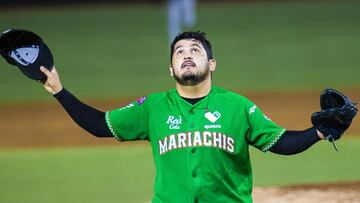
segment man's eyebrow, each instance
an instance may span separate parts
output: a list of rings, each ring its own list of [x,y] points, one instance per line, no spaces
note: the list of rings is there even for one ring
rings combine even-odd
[[[201,49],[200,45],[199,45],[196,43],[192,44],[191,45],[191,46],[195,46]]]
[[[174,51],[178,50],[176,49],[183,47],[180,45],[176,47],[175,47]]]

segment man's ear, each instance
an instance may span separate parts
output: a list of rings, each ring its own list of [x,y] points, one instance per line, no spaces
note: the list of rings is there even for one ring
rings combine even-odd
[[[171,65],[169,66],[170,76],[174,77],[172,76],[174,76],[173,67]]]
[[[209,68],[211,72],[215,71],[216,67],[216,60],[214,59],[210,59],[209,62]]]

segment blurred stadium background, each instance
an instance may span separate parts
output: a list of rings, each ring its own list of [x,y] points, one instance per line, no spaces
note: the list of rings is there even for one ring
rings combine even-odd
[[[360,1],[302,1],[298,0],[280,1],[213,1],[199,0],[197,8],[197,23],[193,29],[206,32],[213,45],[214,55],[218,62],[218,67],[214,77],[215,84],[240,93],[252,99],[276,122],[288,129],[303,129],[310,126],[309,116],[319,108],[319,94],[326,87],[338,88],[356,101],[360,102]],[[150,200],[153,192],[154,167],[149,144],[141,142],[126,143],[94,138],[75,125],[52,97],[45,92],[40,84],[26,78],[15,68],[0,59],[0,202],[145,202]],[[166,1],[153,0],[145,1],[93,1],[77,0],[50,1],[0,0],[0,31],[10,28],[28,29],[40,35],[53,52],[56,66],[65,87],[85,102],[104,110],[121,107],[136,98],[151,92],[167,90],[174,87],[174,80],[168,75],[169,55],[169,44],[167,34],[167,24]],[[280,186],[309,183],[360,182],[360,158],[355,155],[360,153],[360,120],[356,118],[348,133],[338,143],[341,152],[335,153],[330,144],[323,142],[302,154],[290,157],[265,154],[252,150],[252,157],[255,186]]]

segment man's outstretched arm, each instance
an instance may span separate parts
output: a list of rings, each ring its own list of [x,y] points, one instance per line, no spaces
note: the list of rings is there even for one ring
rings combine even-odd
[[[288,155],[296,154],[304,151],[320,140],[323,139],[323,135],[317,130],[313,127],[310,128],[303,131],[299,131],[287,130],[277,142],[270,150],[272,152],[277,154]]]
[[[299,153],[305,150],[321,139],[323,139],[332,142],[335,149],[337,152],[337,148],[334,141],[340,139],[342,135],[350,126],[354,117],[355,117],[358,111],[356,104],[351,101],[350,98],[335,89],[327,88],[320,94],[320,104],[321,110],[312,114],[311,121],[314,127],[308,129],[303,131],[287,131],[270,150],[271,151],[278,154],[286,154],[286,155]]]
[[[63,87],[58,74],[54,66],[51,72],[47,69],[42,67],[40,69],[47,77],[46,81],[43,83],[46,90],[54,96],[64,108],[75,122],[81,127],[87,131],[95,136],[100,137],[113,137],[110,131],[107,126],[105,119],[105,113],[96,109],[85,104],[80,101]]]

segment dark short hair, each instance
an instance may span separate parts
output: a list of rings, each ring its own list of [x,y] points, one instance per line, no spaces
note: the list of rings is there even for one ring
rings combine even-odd
[[[184,32],[176,36],[174,40],[172,42],[170,46],[171,51],[170,52],[170,61],[171,63],[173,54],[174,50],[174,47],[177,42],[184,39],[194,39],[200,42],[206,51],[208,59],[212,59],[213,57],[212,53],[211,46],[210,42],[205,38],[206,33],[198,31],[196,32],[188,31],[190,32]]]

